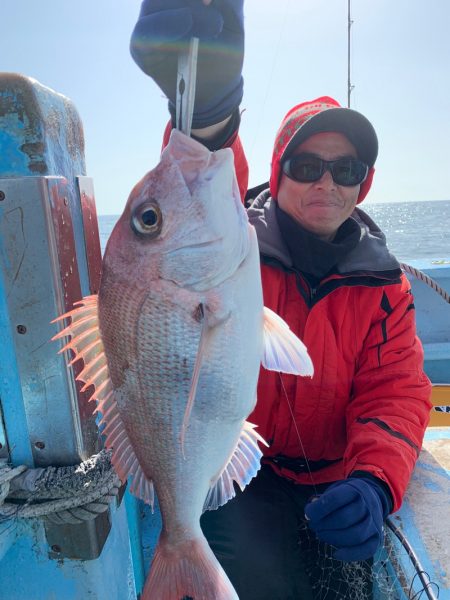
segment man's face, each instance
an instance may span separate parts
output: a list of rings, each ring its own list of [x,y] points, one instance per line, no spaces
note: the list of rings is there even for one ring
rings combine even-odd
[[[350,216],[356,205],[360,189],[360,185],[348,187],[337,185],[333,180],[331,174],[327,169],[319,180],[311,183],[303,183],[292,180],[283,173],[281,177],[278,195],[278,203],[281,209],[288,214],[307,230],[326,240],[331,241],[342,223]],[[333,160],[347,156],[357,157],[355,148],[343,134],[335,132],[326,132],[313,135],[297,147],[293,155],[303,153],[314,154],[325,160]]]

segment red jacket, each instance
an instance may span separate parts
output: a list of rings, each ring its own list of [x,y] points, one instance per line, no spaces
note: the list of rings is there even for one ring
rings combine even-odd
[[[258,387],[258,403],[249,421],[258,424],[258,430],[271,446],[263,451],[268,458],[283,455],[289,457],[306,456],[309,461],[341,459],[313,473],[295,473],[288,469],[274,466],[282,475],[301,483],[310,484],[343,479],[358,469],[369,472],[388,483],[394,500],[394,510],[398,509],[420,450],[430,411],[430,383],[422,371],[422,347],[415,335],[413,302],[408,281],[403,275],[398,283],[352,285],[352,277],[334,276],[330,292],[309,306],[296,287],[303,283],[300,276],[263,263],[262,274],[265,305],[279,314],[305,343],[312,359],[315,371],[312,379],[279,374],[261,369]]]
[[[261,368],[257,406],[248,420],[258,425],[258,431],[271,445],[263,450],[266,459],[277,472],[293,481],[306,484],[327,482],[346,478],[356,471],[365,471],[383,480],[391,491],[394,511],[398,510],[420,451],[431,408],[431,385],[423,370],[423,349],[416,335],[414,302],[409,283],[396,260],[387,250],[384,235],[370,218],[358,207],[352,215],[363,231],[359,244],[338,265],[338,273],[323,279],[313,293],[304,277],[293,266],[276,223],[274,203],[268,192],[260,195],[249,210],[249,218],[257,230],[261,255],[264,304],[283,318],[306,345],[314,365],[314,376],[310,378],[282,375]],[[298,469],[299,458],[307,457],[307,469]],[[291,465],[289,458],[297,459]]]

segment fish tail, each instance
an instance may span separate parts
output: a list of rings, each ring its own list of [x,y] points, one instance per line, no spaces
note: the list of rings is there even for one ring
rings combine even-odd
[[[156,548],[150,572],[144,588],[141,600],[238,600],[238,597],[230,581],[211,550],[205,538],[190,539],[174,545],[167,542],[161,537]]]

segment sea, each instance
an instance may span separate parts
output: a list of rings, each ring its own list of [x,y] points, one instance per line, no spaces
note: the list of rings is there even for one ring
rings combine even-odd
[[[390,251],[395,255],[400,262],[408,262],[425,259],[436,261],[450,261],[450,200],[436,201],[399,202],[391,203],[365,203],[361,206],[377,224],[385,234]],[[104,250],[108,238],[119,215],[99,215],[99,227],[102,250]]]

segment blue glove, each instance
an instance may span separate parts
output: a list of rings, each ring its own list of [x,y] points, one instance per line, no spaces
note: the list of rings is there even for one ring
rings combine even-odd
[[[243,89],[242,70],[244,51],[243,0],[213,0],[212,4],[207,6],[200,0],[144,0],[141,6],[140,15],[131,37],[130,50],[133,58],[140,68],[155,81],[169,99],[169,108],[173,118],[175,113],[178,50],[187,47],[190,38],[194,36],[200,38],[197,66],[196,92],[192,128],[201,128],[218,123],[234,112],[242,101]]]
[[[317,535],[319,539],[336,547],[333,558],[344,561],[354,561],[365,560],[373,556],[383,541],[383,522],[389,513],[391,501],[381,483],[377,484],[374,478],[351,477],[346,480],[336,482],[323,493],[305,506],[305,515],[308,520],[308,525]]]

